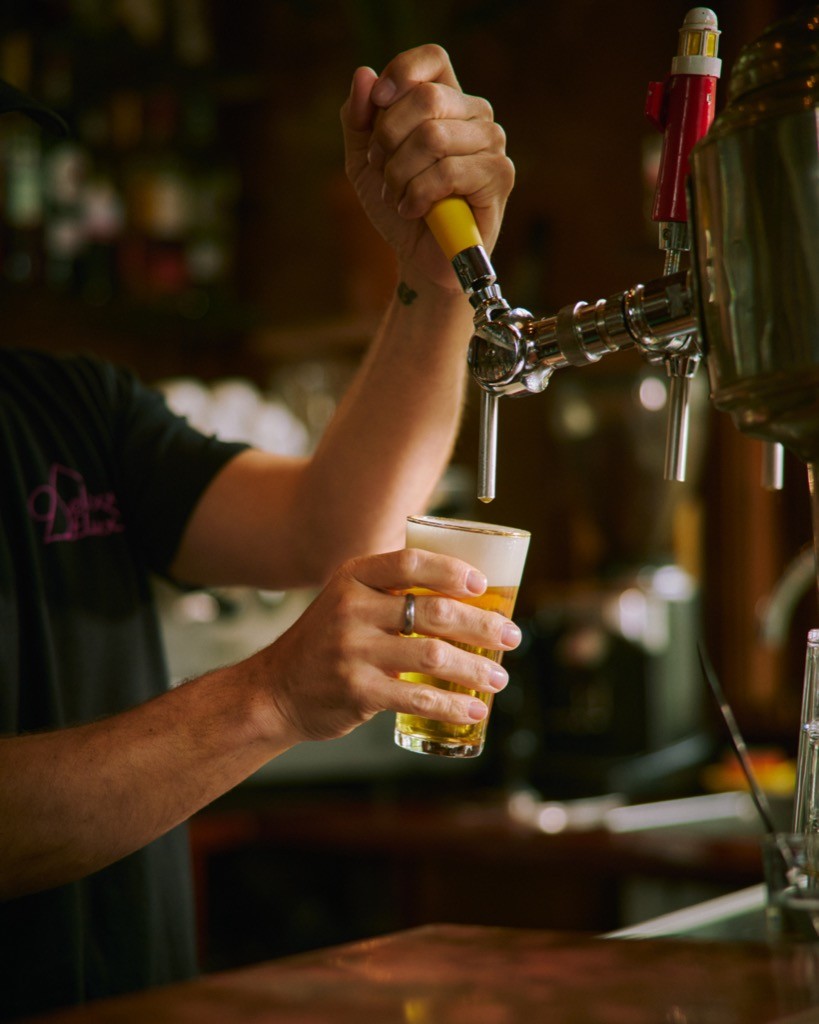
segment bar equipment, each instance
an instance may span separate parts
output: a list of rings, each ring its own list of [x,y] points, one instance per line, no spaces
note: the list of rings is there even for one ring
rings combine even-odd
[[[655,282],[644,307],[643,285],[629,291],[628,308],[618,315],[619,295],[589,307],[583,302],[561,310],[557,316],[539,322],[526,309],[511,309],[503,296],[466,204],[452,198],[438,205],[427,220],[475,310],[475,335],[468,350],[471,369],[481,389],[478,498],[486,503],[495,497],[498,397],[543,391],[556,367],[596,362],[604,353],[639,344],[649,362],[664,362],[671,384],[664,476],[670,480],[684,480],[688,440],[689,384],[703,356],[688,303],[680,309],[676,294],[684,282],[678,277],[664,306]],[[686,191],[690,152],[714,120],[716,88],[722,65],[717,53],[719,32],[715,13],[707,8],[693,8],[685,17],[670,74],[664,82],[650,82],[645,114],[664,137],[652,218],[659,224],[660,249],[665,253],[664,273],[667,277],[678,274],[682,255],[691,248]],[[645,315],[659,302],[659,322]],[[666,333],[669,322],[679,329],[679,334]],[[599,325],[589,322],[599,313]],[[674,314],[683,314],[677,323]]]
[[[648,115],[665,125],[666,138],[691,145],[686,222],[682,222],[680,188],[686,161],[678,159],[673,173],[662,174],[656,208],[668,273],[592,303],[576,302],[542,319],[504,300],[493,266],[475,233],[458,234],[469,217],[465,203],[456,215],[460,223],[443,246],[474,309],[475,333],[467,355],[473,376],[483,391],[478,496],[485,501],[494,497],[494,451],[499,397],[543,392],[556,369],[594,364],[606,354],[637,347],[650,362],[664,361],[672,378],[673,396],[666,471],[679,480],[685,448],[687,407],[685,382],[702,359],[706,362],[714,405],[730,414],[739,429],[767,442],[785,445],[807,463],[812,487],[819,438],[819,214],[817,138],[819,6],[812,4],[769,28],[743,50],[730,77],[727,108],[708,126],[713,110],[713,85],[718,72],[716,16],[701,7],[689,12],[681,30],[680,48],[663,91],[673,98],[683,83],[697,102],[668,104],[665,116],[676,121],[660,121],[657,83],[649,88]],[[690,241],[693,260],[689,269],[674,269]],[[773,449],[767,463],[774,477],[782,454]],[[440,215],[455,212],[459,200],[448,200]],[[441,227],[430,225],[439,240]]]
[[[696,642],[700,627],[699,591],[694,580],[679,566],[667,564],[656,567],[644,567],[604,580],[593,579],[540,592],[535,612],[517,620],[524,637],[521,647],[503,658],[512,679],[494,721],[498,770],[512,790],[524,786],[559,800],[585,800],[616,792],[626,800],[658,799],[684,792],[713,752],[713,742],[703,728],[702,683],[697,663]]]
[[[475,331],[467,355],[473,377],[482,390],[478,497],[487,502],[495,496],[495,454],[500,398],[543,393],[556,370],[592,365],[611,353],[637,348],[650,364],[663,363],[672,382],[664,475],[678,481],[684,476],[688,423],[688,383],[701,362],[707,369],[712,403],[730,415],[739,430],[764,442],[763,485],[780,486],[783,445],[806,463],[812,504],[814,544],[819,551],[819,111],[819,4],[811,3],[771,26],[743,49],[730,74],[726,107],[714,118],[715,83],[719,73],[716,16],[706,8],[694,8],[686,16],[668,80],[650,85],[646,113],[664,133],[664,149],[653,217],[660,225],[660,246],[665,252],[664,274],[593,302],[574,302],[543,318],[512,305],[503,297],[494,268],[475,234],[451,234],[444,249],[474,310]],[[817,774],[801,755],[799,771]],[[469,210],[457,209],[462,228]]]
[[[792,832],[819,836],[819,794],[817,772],[819,764],[819,629],[813,629],[808,632],[799,742],[797,761],[798,768],[795,795]]]
[[[791,837],[778,837],[780,847],[788,846],[793,851],[792,862],[784,873],[772,858],[770,849],[765,849],[765,867],[769,893],[769,910],[775,922],[786,934],[789,926],[795,937],[806,937],[815,943],[819,931],[819,629],[810,629],[807,638],[792,831]]]
[[[717,704],[729,735],[732,747],[748,783],[749,791],[767,834],[772,837],[778,838],[771,809],[765,792],[756,776],[745,741],[732,709],[726,697],[703,644],[697,645],[702,670]],[[782,851],[783,858],[787,863],[790,859],[788,849],[783,844]]]

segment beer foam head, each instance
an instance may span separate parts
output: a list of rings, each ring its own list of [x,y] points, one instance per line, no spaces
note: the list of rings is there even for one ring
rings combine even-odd
[[[459,558],[478,569],[486,576],[489,587],[515,587],[519,585],[531,536],[527,531],[498,525],[429,516],[410,516],[407,521],[406,546],[449,555]]]

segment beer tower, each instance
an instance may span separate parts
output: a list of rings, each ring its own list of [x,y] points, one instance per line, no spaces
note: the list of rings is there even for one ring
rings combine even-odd
[[[467,205],[459,199],[445,200],[427,218],[475,311],[468,360],[482,392],[478,496],[485,501],[493,498],[498,398],[544,391],[555,370],[594,363],[605,355],[636,346],[651,362],[665,362],[676,388],[666,469],[671,478],[681,478],[687,408],[684,382],[704,359],[716,408],[729,412],[739,429],[765,441],[786,446],[807,463],[812,487],[819,454],[819,194],[819,5],[814,4],[771,26],[743,50],[730,76],[727,107],[712,123],[715,80],[719,71],[716,16],[700,7],[687,14],[669,79],[649,87],[647,115],[664,130],[664,150],[653,217],[659,221],[666,274],[591,303],[577,302],[541,319],[506,302]],[[678,270],[681,255],[691,245],[692,266]]]
[[[701,361],[706,366],[714,407],[729,413],[738,429],[766,443],[766,484],[776,485],[783,445],[806,464],[812,505],[814,546],[819,553],[819,4],[813,3],[769,27],[742,51],[730,74],[726,107],[714,119],[714,89],[719,71],[716,18],[711,11],[698,7],[686,15],[669,79],[650,86],[646,113],[664,133],[664,146],[653,217],[660,225],[660,244],[665,253],[665,274],[591,303],[577,301],[542,319],[508,304],[497,285],[495,273],[474,229],[468,209],[456,199],[433,213],[433,222],[456,212],[444,248],[474,309],[475,332],[469,347],[470,370],[482,390],[479,466],[479,498],[494,498],[498,404],[503,396],[544,392],[554,371],[595,363],[605,355],[635,347],[652,363],[664,363],[672,385],[664,474],[671,480],[683,478],[688,416],[687,383]],[[690,245],[690,267],[679,266]],[[439,223],[432,224],[439,241],[445,235]]]

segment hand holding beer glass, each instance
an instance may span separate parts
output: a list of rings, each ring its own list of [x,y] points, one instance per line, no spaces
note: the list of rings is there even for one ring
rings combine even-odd
[[[511,618],[530,541],[530,532],[496,525],[427,516],[410,516],[407,521],[406,546],[457,557],[482,572],[487,580],[487,589],[478,597],[460,599],[467,603]],[[478,756],[483,751],[489,711],[481,722],[465,725],[446,723],[408,714],[397,714],[394,737],[397,745],[416,752],[462,758]],[[436,686],[446,690],[467,693],[481,700],[491,709],[492,694],[470,690],[442,679],[418,673],[402,673],[401,680]],[[474,652],[499,663],[502,652],[449,641],[457,647]],[[431,591],[415,588],[408,592],[413,595],[430,595]],[[418,634],[410,633],[409,643]]]

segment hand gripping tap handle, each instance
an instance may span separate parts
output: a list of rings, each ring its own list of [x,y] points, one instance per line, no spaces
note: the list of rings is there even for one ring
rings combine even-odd
[[[446,257],[452,261],[461,253],[473,247],[483,247],[483,242],[472,211],[467,202],[461,197],[452,196],[437,202],[426,216],[426,223]]]
[[[495,273],[484,247],[472,210],[464,199],[459,197],[449,197],[435,204],[426,217],[426,223],[445,255],[451,262],[465,293],[476,310],[480,310],[485,304],[501,301],[500,292],[495,283]],[[483,388],[481,395],[478,472],[478,498],[483,502],[490,502],[495,496],[498,396]]]

